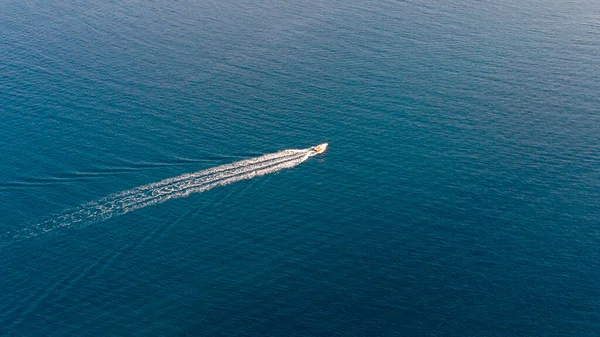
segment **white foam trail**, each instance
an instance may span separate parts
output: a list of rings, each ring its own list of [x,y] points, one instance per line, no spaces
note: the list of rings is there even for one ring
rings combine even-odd
[[[0,241],[12,240],[16,241],[29,238],[64,227],[70,227],[75,225],[79,227],[106,220],[115,216],[124,214],[128,212],[175,198],[185,197],[193,193],[203,192],[218,186],[223,186],[231,183],[256,177],[297,166],[315,153],[310,148],[301,150],[286,150],[249,159],[167,179],[154,183],[141,186],[102,198],[82,205],[74,210],[66,211],[45,221],[32,225],[20,230],[0,235]]]

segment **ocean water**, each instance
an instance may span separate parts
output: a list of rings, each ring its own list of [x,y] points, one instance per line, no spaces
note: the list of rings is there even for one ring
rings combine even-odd
[[[600,4],[595,1],[357,1],[245,1],[78,1],[7,0],[0,2],[0,336],[337,336],[600,336]],[[329,141],[329,151],[320,156],[283,155],[277,151],[306,148]]]

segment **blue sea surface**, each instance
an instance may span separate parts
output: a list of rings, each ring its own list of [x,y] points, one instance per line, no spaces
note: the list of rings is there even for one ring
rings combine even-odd
[[[4,0],[0,2],[0,336],[600,336],[600,3],[596,1],[422,1],[360,0],[89,1]],[[159,203],[86,225],[66,222],[47,232],[39,224],[103,197],[167,179],[286,149],[301,149],[329,141],[329,151],[290,168]]]

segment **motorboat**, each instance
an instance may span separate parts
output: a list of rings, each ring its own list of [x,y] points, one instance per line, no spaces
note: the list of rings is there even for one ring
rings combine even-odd
[[[327,150],[328,144],[329,143],[323,143],[313,147],[312,150],[315,151],[316,154],[320,154],[325,152]]]

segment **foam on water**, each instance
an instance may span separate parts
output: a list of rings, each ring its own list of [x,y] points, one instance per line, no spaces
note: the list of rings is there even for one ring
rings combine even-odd
[[[74,209],[65,211],[44,221],[28,226],[22,229],[6,233],[0,236],[0,241],[19,241],[61,228],[75,226],[82,227],[155,204],[162,203],[170,199],[186,197],[193,193],[203,192],[218,186],[224,186],[241,180],[245,180],[297,166],[316,153],[310,149],[289,149],[200,171],[182,175],[117,193],[97,200],[86,203]]]

